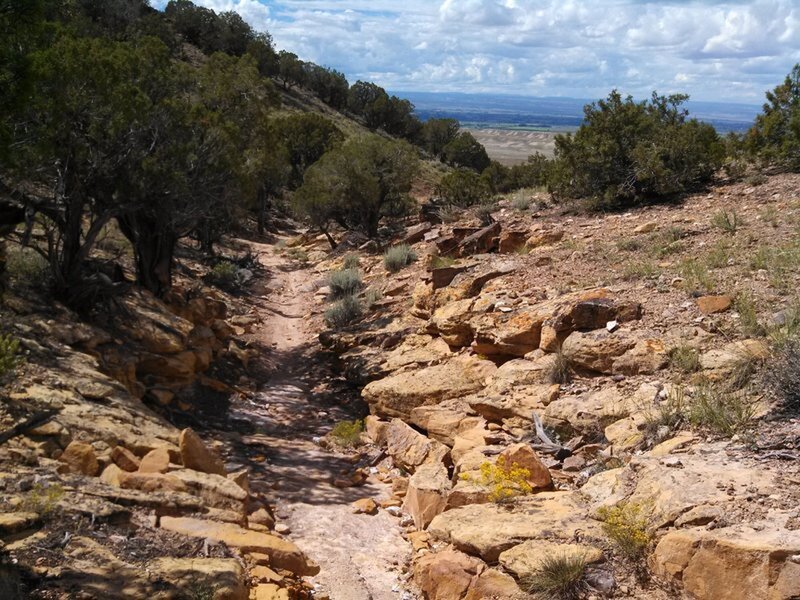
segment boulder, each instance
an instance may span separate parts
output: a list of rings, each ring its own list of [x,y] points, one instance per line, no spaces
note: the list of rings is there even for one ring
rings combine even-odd
[[[471,416],[472,412],[468,404],[461,400],[449,400],[437,405],[423,406],[412,409],[410,416],[409,423],[425,430],[428,436],[449,446],[453,445],[455,437],[461,432],[480,425],[484,422],[480,416]]]
[[[613,360],[611,369],[614,374],[620,374],[629,376],[653,374],[667,366],[669,361],[664,342],[658,339],[644,339],[638,341],[632,348],[619,357]]]
[[[433,289],[434,290],[440,289],[449,285],[456,276],[466,271],[470,267],[467,265],[453,265],[442,267],[431,269],[431,278]]]
[[[179,438],[179,446],[183,465],[188,468],[203,472],[225,476],[226,473],[223,461],[217,455],[207,448],[198,435],[191,428],[187,428],[181,431]]]
[[[155,492],[171,492],[188,493],[190,488],[180,479],[171,474],[153,473],[141,473],[143,472],[129,473],[121,471],[114,474],[121,488],[141,491],[150,493]]]
[[[472,396],[467,399],[470,408],[489,421],[499,422],[506,418],[517,417],[532,421],[532,413],[540,411],[557,400],[560,388],[558,384],[535,384],[518,387],[512,391],[493,393],[495,389],[489,389],[482,393]]]
[[[286,588],[282,588],[273,583],[268,583],[266,584],[260,584],[254,587],[251,592],[250,600],[290,600],[291,597],[289,592]]]
[[[189,492],[201,498],[207,505],[217,508],[232,510],[243,515],[245,503],[250,495],[234,481],[220,475],[206,473],[189,469],[180,469],[171,472],[170,475],[176,477],[185,484]]]
[[[659,541],[651,561],[653,568],[657,575],[673,583],[681,583],[686,593],[697,600],[751,600],[755,599],[790,600],[800,597],[800,562],[796,559],[800,552],[800,530],[784,528],[787,515],[775,514],[752,525],[740,525],[712,530],[697,528],[669,532]]]
[[[134,472],[138,470],[140,465],[140,459],[125,447],[118,445],[113,448],[111,455],[112,461],[121,469],[128,472]]]
[[[416,431],[400,419],[394,418],[389,424],[386,430],[387,453],[392,457],[396,464],[411,472],[421,465],[426,464],[441,464],[448,458],[449,452],[446,446]]]
[[[595,563],[604,560],[603,551],[593,546],[571,543],[563,543],[546,540],[529,540],[502,552],[499,557],[500,565],[519,579],[527,577],[534,574],[540,566],[543,559],[550,556],[567,557],[581,557],[588,563]]]
[[[636,345],[636,340],[630,336],[618,333],[610,333],[604,329],[587,332],[575,331],[565,339],[562,345],[562,352],[573,367],[593,372],[612,374],[614,361]]]
[[[761,340],[748,339],[741,341],[730,342],[721,348],[707,351],[699,356],[702,370],[711,371],[714,378],[723,377],[741,365],[743,361],[762,360],[769,356],[769,349],[767,344]]]
[[[522,600],[529,597],[523,593],[512,577],[496,569],[486,569],[479,574],[473,581],[463,600],[480,600],[495,599],[510,600],[517,599]]]
[[[473,341],[474,333],[469,323],[474,300],[470,298],[451,302],[435,310],[428,326],[429,331],[437,334],[451,347],[457,348],[469,345]]]
[[[550,539],[571,542],[576,534],[588,537],[603,537],[599,523],[589,518],[577,492],[543,492],[538,494],[517,498],[511,507],[494,504],[474,504],[448,510],[435,517],[427,529],[434,538],[453,544],[459,550],[478,556],[490,563],[496,562],[502,552],[529,539]]]
[[[387,371],[395,371],[405,367],[416,366],[425,366],[440,362],[451,356],[452,352],[448,344],[442,338],[433,338],[428,335],[412,335],[404,339],[402,343],[391,351],[386,357],[382,366]]]
[[[393,416],[409,419],[411,411],[418,406],[437,404],[445,400],[462,397],[485,387],[487,379],[498,369],[492,362],[468,356],[460,356],[441,364],[432,366],[416,371],[400,373],[370,383],[362,390],[362,396],[374,413],[383,416]]]
[[[552,479],[549,470],[541,461],[534,450],[528,444],[522,443],[518,443],[510,446],[501,452],[498,458],[502,458],[507,468],[510,468],[515,465],[528,470],[530,474],[527,480],[534,490],[539,490],[552,488]]]
[[[725,312],[731,307],[733,300],[729,295],[710,295],[697,298],[697,304],[698,308],[702,314],[707,315]]]
[[[418,530],[422,530],[426,528],[433,518],[444,510],[447,503],[447,498],[451,485],[445,466],[441,463],[423,465],[418,468],[409,480],[407,492],[404,499],[403,506],[404,511],[411,515]]]
[[[480,561],[461,552],[450,549],[446,549],[440,552],[427,554],[419,558],[415,563],[413,569],[415,582],[426,595],[429,600],[463,600],[475,576],[480,570],[483,565]]]
[[[523,356],[539,347],[540,342],[541,328],[544,321],[544,316],[534,309],[527,308],[508,313],[497,312],[481,315],[471,320],[470,326],[475,335],[473,345],[476,352],[487,356],[492,355]]]
[[[412,245],[423,240],[426,233],[428,233],[432,228],[431,224],[427,222],[422,222],[414,226],[408,228],[405,233],[402,243],[409,245]]]
[[[100,468],[94,449],[90,444],[76,440],[70,443],[63,452],[59,459],[66,467],[69,472],[83,475],[94,476],[98,475]]]
[[[647,392],[643,391],[632,396],[623,396],[615,386],[601,389],[576,396],[563,396],[547,405],[544,411],[543,419],[546,425],[564,433],[596,433],[615,421],[630,415],[633,410],[646,406],[644,397]],[[658,390],[652,387],[652,394],[649,398],[650,402],[647,406],[651,406],[653,397]]]
[[[170,456],[169,451],[165,448],[159,448],[149,451],[142,459],[138,471],[142,473],[164,473],[168,471],[170,463]]]
[[[304,555],[302,551],[293,543],[269,534],[247,530],[234,524],[209,521],[185,517],[173,517],[163,516],[161,520],[161,528],[185,535],[220,542],[247,553],[260,553],[269,555],[272,568],[285,569],[301,576],[312,576],[319,573],[319,567]]]
[[[525,245],[529,248],[535,248],[548,245],[552,245],[560,241],[563,237],[564,231],[560,229],[549,229],[535,232],[531,235],[528,238]]]
[[[500,235],[498,247],[498,252],[502,254],[514,253],[524,247],[529,236],[529,232],[522,230],[505,230]]]

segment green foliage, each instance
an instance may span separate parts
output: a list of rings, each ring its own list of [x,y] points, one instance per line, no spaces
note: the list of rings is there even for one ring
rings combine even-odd
[[[705,264],[696,259],[688,259],[679,264],[679,271],[682,278],[684,289],[691,293],[711,292],[715,289],[716,283]]]
[[[0,335],[0,378],[11,372],[20,364],[21,360],[19,356],[19,341],[10,335]]]
[[[628,281],[642,279],[651,279],[656,277],[661,273],[657,265],[650,261],[644,260],[631,260],[625,264],[623,275],[623,278]]]
[[[360,272],[356,269],[351,268],[331,272],[328,277],[328,285],[330,289],[330,298],[336,300],[351,296],[359,292],[363,286],[362,278]]]
[[[752,295],[748,293],[741,293],[737,295],[734,303],[734,307],[740,318],[740,325],[743,334],[749,337],[757,337],[765,334],[765,329],[759,321],[756,303]]]
[[[426,121],[422,126],[418,135],[418,143],[426,150],[438,158],[442,158],[444,148],[457,136],[460,126],[457,120],[449,118],[433,118]]]
[[[188,596],[188,600],[215,600],[217,588],[207,581],[193,580],[188,586],[187,594]]]
[[[470,132],[461,132],[451,141],[445,146],[442,152],[443,159],[446,163],[456,167],[470,169],[478,173],[482,173],[490,164],[490,160],[485,149],[474,137]]]
[[[364,301],[367,307],[367,308],[371,308],[379,301],[383,298],[383,294],[379,289],[373,288],[368,288],[364,295]]]
[[[653,406],[644,406],[645,424],[644,430],[646,438],[653,443],[657,443],[670,436],[677,430],[684,421],[687,404],[683,388],[674,387],[670,392],[665,400]]]
[[[734,209],[730,212],[723,209],[714,214],[712,218],[712,224],[716,227],[727,233],[735,234],[739,228],[744,224]]]
[[[640,250],[643,246],[643,242],[638,238],[622,238],[617,241],[616,245],[619,250],[627,251],[631,252]]]
[[[309,261],[309,255],[304,249],[300,248],[291,248],[286,253],[288,257],[299,262],[304,264]]]
[[[8,275],[18,284],[29,287],[41,287],[47,284],[50,278],[50,265],[43,256],[31,248],[23,247],[18,247],[10,249],[7,256],[6,268]]]
[[[487,202],[491,196],[491,191],[486,181],[473,171],[465,169],[460,169],[444,175],[437,185],[435,193],[449,205],[463,208]]]
[[[325,312],[324,318],[327,326],[333,329],[340,329],[352,323],[363,315],[363,308],[358,298],[353,295],[343,297],[338,301]]]
[[[226,288],[230,288],[235,287],[238,282],[239,276],[239,269],[235,264],[229,261],[223,260],[215,265],[208,274],[208,280],[213,284],[219,287]]]
[[[289,182],[292,187],[297,187],[302,184],[304,174],[309,167],[320,159],[325,153],[341,144],[344,138],[342,133],[333,122],[315,113],[301,113],[288,116],[276,121],[274,125],[278,136],[287,151],[287,158],[292,170]]]
[[[515,463],[507,464],[504,456],[499,456],[496,463],[484,462],[480,468],[480,476],[476,477],[467,473],[460,474],[462,480],[471,482],[489,489],[488,497],[490,501],[498,503],[508,502],[519,496],[532,493],[533,489],[529,481],[531,474],[529,470]]]
[[[742,392],[729,392],[709,383],[704,383],[698,387],[688,407],[687,418],[694,427],[704,429],[723,436],[731,436],[746,430],[751,426],[756,413],[756,404]]]
[[[669,355],[670,365],[682,373],[689,374],[699,371],[701,367],[699,353],[693,347],[686,345],[681,345],[670,350]]]
[[[343,267],[342,265],[343,270],[356,269],[359,267],[360,259],[357,254],[349,254],[344,257],[343,262]]]
[[[516,193],[511,203],[512,208],[519,211],[523,212],[528,210],[531,206],[532,200],[527,194],[521,193]]]
[[[800,64],[796,64],[781,85],[766,93],[767,102],[763,106],[762,113],[756,117],[755,125],[747,132],[745,143],[750,153],[768,163],[772,163],[793,171],[800,171]]]
[[[443,223],[454,223],[461,219],[465,209],[453,204],[447,204],[438,209],[437,215]]]
[[[626,502],[612,507],[601,507],[598,511],[599,518],[603,521],[602,526],[603,531],[614,544],[617,549],[628,559],[636,561],[641,560],[652,540],[652,536],[649,532],[649,509],[640,503]]]
[[[374,83],[358,81],[348,91],[348,107],[350,111],[363,118],[367,127],[371,129],[382,129],[392,135],[413,139],[419,135],[422,126],[413,114],[414,107],[408,100],[404,100],[394,96],[389,96],[384,89]]]
[[[520,581],[521,588],[538,600],[577,600],[582,597],[587,588],[585,579],[586,573],[586,560],[585,555],[565,553],[546,555],[540,559],[534,571]]]
[[[354,421],[341,421],[336,423],[329,434],[329,437],[333,439],[337,445],[347,447],[353,447],[361,445],[361,434],[364,428],[363,420],[356,420]]]
[[[372,135],[363,137],[352,138],[339,147],[328,152],[306,172],[304,183],[294,194],[292,200],[295,210],[325,232],[333,222],[348,228],[360,231],[371,238],[376,237],[381,218],[396,218],[408,214],[413,205],[408,195],[414,175],[418,166],[418,159],[412,148],[404,142],[394,142]]]
[[[607,98],[586,106],[584,123],[575,134],[556,136],[556,161],[552,168],[550,183],[555,193],[562,197],[592,198],[596,208],[601,209],[637,204],[648,199],[665,197],[687,191],[709,181],[722,161],[724,148],[712,126],[693,120],[687,120],[687,112],[680,107],[688,97],[683,95],[659,96],[654,92],[650,101],[635,102],[630,96],[624,99],[614,90]]]
[[[390,272],[395,273],[399,271],[417,259],[416,253],[406,244],[402,244],[391,248],[384,254],[383,260],[385,268]]]
[[[64,496],[65,492],[64,488],[59,484],[50,484],[46,485],[39,483],[34,485],[32,489],[26,493],[21,504],[18,506],[20,511],[35,513],[42,517],[46,517],[52,515],[58,508],[58,504]]]
[[[705,257],[705,262],[709,268],[723,268],[728,266],[728,261],[730,257],[730,253],[731,245],[725,240],[719,240],[712,248]]]
[[[438,255],[433,257],[431,264],[432,269],[436,269],[449,267],[454,265],[457,261],[450,257],[442,256],[438,256]]]

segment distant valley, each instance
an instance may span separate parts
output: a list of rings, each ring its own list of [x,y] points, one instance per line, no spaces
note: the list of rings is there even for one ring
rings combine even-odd
[[[539,97],[507,95],[423,92],[393,92],[399,96],[410,100],[415,106],[415,112],[423,121],[432,118],[455,118],[483,144],[491,158],[508,165],[524,162],[529,155],[538,152],[552,157],[555,133],[573,131],[580,125],[583,118],[583,107],[593,100],[558,97]],[[761,107],[757,105],[732,103],[689,101],[687,105],[691,116],[712,124],[721,133],[747,131]]]

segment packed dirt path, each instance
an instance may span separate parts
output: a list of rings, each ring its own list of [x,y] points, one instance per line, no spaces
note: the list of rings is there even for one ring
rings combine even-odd
[[[333,485],[333,481],[352,475],[355,465],[352,457],[336,454],[321,447],[318,442],[337,421],[354,418],[354,399],[329,384],[335,377],[330,362],[319,356],[319,346],[304,317],[309,314],[315,288],[313,272],[298,268],[297,263],[276,253],[273,245],[250,243],[267,273],[261,301],[263,326],[255,335],[259,346],[269,348],[254,370],[268,375],[260,382],[255,402],[231,407],[233,418],[251,422],[254,434],[244,437],[253,486],[270,487],[269,497],[275,502],[277,523],[290,527],[290,538],[321,566],[321,573],[311,580],[323,598],[326,593],[331,600],[406,600],[418,597],[407,589],[399,576],[410,555],[410,546],[400,535],[399,519],[382,510],[376,515],[354,514],[351,502],[363,498],[390,497],[390,487],[371,478],[363,485],[342,488]]]

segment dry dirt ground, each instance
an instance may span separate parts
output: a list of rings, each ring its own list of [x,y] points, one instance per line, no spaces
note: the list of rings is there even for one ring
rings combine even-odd
[[[517,130],[487,129],[475,129],[470,131],[477,140],[485,147],[489,157],[507,166],[524,163],[530,155],[539,152],[549,157],[553,157],[555,133]]]
[[[252,485],[265,484],[273,489],[277,520],[290,528],[292,540],[321,566],[321,573],[312,580],[317,590],[335,600],[368,600],[411,599],[418,596],[406,589],[400,575],[410,556],[410,547],[400,534],[399,520],[382,509],[376,515],[354,514],[351,503],[359,499],[389,497],[389,486],[371,477],[361,486],[339,488],[332,482],[351,477],[358,465],[359,456],[332,452],[319,446],[320,438],[329,432],[335,422],[353,419],[357,414],[359,402],[347,388],[337,388],[330,364],[320,357],[315,335],[306,320],[316,287],[313,272],[296,268],[290,260],[274,252],[274,246],[254,243],[251,247],[268,274],[262,305],[263,327],[255,333],[257,345],[270,349],[256,359],[263,364],[252,367],[268,376],[260,383],[256,399],[233,404],[230,418],[249,421],[253,435],[243,437],[246,459],[250,464]]]

